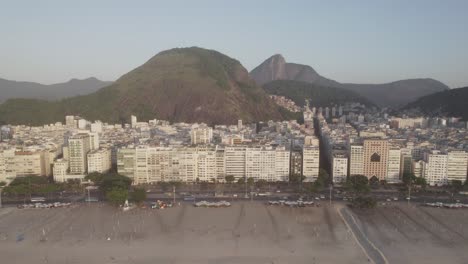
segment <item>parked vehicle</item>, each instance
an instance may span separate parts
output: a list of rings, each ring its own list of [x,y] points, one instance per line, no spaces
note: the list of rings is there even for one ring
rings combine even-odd
[[[47,201],[46,200],[45,197],[32,197],[31,200],[32,203],[43,202]]]

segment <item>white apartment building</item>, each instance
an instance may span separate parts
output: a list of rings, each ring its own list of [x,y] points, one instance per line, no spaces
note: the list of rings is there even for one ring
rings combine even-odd
[[[197,152],[198,156],[197,157],[197,177],[199,181],[204,181],[208,182],[214,180],[218,180],[218,172],[217,163],[218,159],[217,158],[217,154],[216,150],[212,149],[198,149]],[[222,165],[224,168],[224,161]]]
[[[466,181],[467,177],[468,157],[468,153],[464,151],[450,151],[447,155],[447,178],[449,182],[452,180],[459,180],[463,183]]]
[[[68,156],[70,164],[70,174],[85,174],[87,171],[87,155],[90,150],[90,144],[89,135],[85,133],[81,133],[71,136],[68,140],[68,150],[69,154]]]
[[[0,168],[0,175],[3,180],[1,181],[9,182],[13,181],[16,177],[16,164],[15,153],[15,149],[9,149],[1,151],[0,152]]]
[[[136,127],[137,123],[137,117],[133,115],[131,117],[131,127],[134,128]]]
[[[291,152],[284,147],[277,147],[275,151],[275,177],[274,181],[289,181],[290,167],[290,158]]]
[[[212,128],[203,124],[201,125],[193,125],[190,133],[191,139],[191,144],[207,144],[211,143],[213,135],[213,133]]]
[[[23,151],[15,152],[15,168],[16,176],[46,176],[45,162],[43,161],[44,157],[43,153],[39,151],[35,152]]]
[[[317,146],[304,146],[302,155],[303,159],[302,164],[302,172],[304,177],[305,177],[304,181],[307,182],[311,182],[315,181],[318,177],[319,173],[320,154],[319,147]]]
[[[197,176],[197,171],[198,173],[197,166],[198,161],[197,158],[197,152],[195,148],[185,148],[180,150],[175,151],[173,161],[176,157],[178,160],[178,171],[178,181],[185,182],[196,182]],[[175,165],[174,161],[172,165]]]
[[[65,116],[65,125],[69,128],[76,128],[75,117],[72,115],[68,115],[70,116]]]
[[[386,181],[389,183],[397,183],[401,182],[400,178],[401,166],[400,168],[401,162],[401,153],[400,149],[396,148],[390,148],[388,152],[387,173]]]
[[[87,155],[88,169],[88,173],[96,172],[100,173],[104,173],[108,172],[111,168],[111,151],[108,149],[97,149],[99,150],[94,150],[90,151]]]
[[[87,121],[84,119],[78,119],[77,124],[78,124],[78,128],[81,129],[86,129]]]
[[[96,133],[102,133],[102,123],[98,121],[93,123],[92,123],[90,128],[91,132]]]
[[[135,184],[156,182],[163,181],[180,181],[185,182],[208,181],[218,180],[223,181],[226,175],[233,175],[236,179],[248,177],[252,177],[256,180],[263,179],[269,181],[274,181],[287,180],[289,175],[289,159],[290,153],[283,146],[276,149],[261,147],[243,147],[229,147],[223,149],[204,147],[193,148],[187,147],[179,148],[157,147],[148,147],[126,148],[119,149],[117,153],[117,165],[118,173],[129,177],[133,179]]]
[[[245,146],[233,147],[230,146],[225,148],[225,170],[226,176],[233,175],[236,181],[240,178],[245,178],[246,176],[246,148]]]
[[[68,173],[69,163],[67,160],[61,159],[59,159],[55,161],[53,167],[53,178],[55,182],[66,182]]]
[[[263,147],[257,147],[253,148],[246,148],[245,161],[246,178],[250,178],[259,179],[270,181],[274,181],[275,177],[275,156],[276,158],[275,152],[270,149],[266,149]]]
[[[334,154],[332,158],[332,177],[333,183],[342,183],[346,181],[348,170],[348,159],[346,155],[340,154]]]
[[[4,156],[3,151],[0,150],[0,182],[9,182],[9,181],[6,177],[6,167],[5,160]]]
[[[424,161],[425,161],[423,168],[423,174],[428,184],[432,186],[436,185],[439,186],[448,184],[447,175],[447,155],[441,153],[437,151],[433,151],[432,153],[425,153]]]
[[[117,170],[119,174],[126,176],[132,179],[133,181],[135,172],[136,166],[136,162],[135,158],[136,152],[135,148],[121,148],[117,150]]]
[[[99,149],[99,137],[98,133],[92,132],[88,132],[89,138],[90,151],[91,150],[95,150]]]
[[[351,145],[350,147],[349,162],[349,172],[350,176],[363,175],[364,175],[364,149],[362,145]]]

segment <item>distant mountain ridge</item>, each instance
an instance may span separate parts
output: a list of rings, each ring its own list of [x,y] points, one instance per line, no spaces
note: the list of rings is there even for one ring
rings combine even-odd
[[[95,92],[101,88],[110,85],[112,82],[98,80],[98,79],[94,77],[80,80],[78,79],[72,79],[67,82],[48,85],[32,82],[27,82],[13,81],[0,78],[0,103],[12,98],[26,98],[33,99],[56,100],[79,95],[83,95]]]
[[[463,87],[440,92],[429,95],[422,97],[415,101],[402,108],[407,110],[409,109],[418,110],[425,114],[432,115],[445,115],[449,116],[462,117],[466,121],[468,121],[468,87]]]
[[[259,85],[263,85],[269,82],[277,80],[288,80],[301,81],[328,87],[333,87],[342,88],[356,92],[370,100],[380,107],[396,107],[404,105],[417,99],[423,96],[442,91],[448,90],[450,88],[439,81],[431,79],[411,79],[382,84],[361,84],[341,83],[331,79],[322,76],[315,71],[311,66],[291,63],[287,63],[282,55],[276,54],[266,60],[250,72],[251,76]]]
[[[141,66],[125,74],[112,84],[88,95],[73,97],[58,101],[48,102],[40,100],[33,100],[21,99],[9,100],[0,106],[0,121],[12,124],[29,124],[34,125],[45,124],[63,120],[66,114],[78,115],[91,120],[98,120],[117,123],[128,122],[130,115],[134,114],[141,120],[147,120],[157,118],[177,122],[204,122],[210,124],[235,124],[239,118],[246,122],[272,120],[278,120],[284,117],[288,112],[278,106],[268,96],[250,77],[247,71],[238,61],[216,51],[194,47],[190,48],[178,48],[160,52]]]
[[[333,80],[328,79],[319,75],[313,68],[307,65],[303,65],[294,63],[286,63],[284,57],[280,54],[276,54],[269,58],[250,72],[251,76],[258,84],[262,86],[267,83],[271,81],[278,80],[289,80],[300,81],[317,84],[323,86],[331,86],[336,87],[340,84]]]

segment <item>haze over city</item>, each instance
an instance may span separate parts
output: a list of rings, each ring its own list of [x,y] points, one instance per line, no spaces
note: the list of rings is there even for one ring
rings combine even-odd
[[[468,264],[468,66],[467,1],[220,1],[81,1],[76,2],[54,1],[21,1],[2,3],[0,13],[0,231],[0,262],[27,264],[31,263],[226,264],[393,263]]]

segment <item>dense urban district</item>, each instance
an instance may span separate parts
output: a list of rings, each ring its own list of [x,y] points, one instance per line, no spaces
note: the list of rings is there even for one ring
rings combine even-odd
[[[302,115],[301,120],[273,121],[244,124],[241,119],[234,125],[209,125],[201,123],[174,123],[156,119],[140,123],[136,116],[130,116],[127,124],[113,124],[86,120],[78,116],[65,116],[65,121],[42,126],[8,125],[1,126],[0,161],[0,174],[3,208],[0,212],[0,251],[3,256],[18,259],[19,263],[35,261],[41,263],[155,263],[341,263],[408,263],[409,259],[433,263],[466,263],[468,259],[465,252],[468,239],[467,211],[468,131],[466,122],[454,117],[394,116],[385,111],[356,102],[315,108],[307,102],[302,108],[283,96],[270,96],[281,106]],[[330,254],[331,249],[339,250],[342,254]],[[28,254],[18,254],[28,248]]]
[[[295,120],[276,122],[270,121],[244,125],[241,119],[236,125],[215,125],[211,127],[204,124],[172,123],[155,119],[148,122],[138,122],[136,116],[131,116],[128,124],[110,124],[86,120],[76,116],[65,116],[65,124],[57,123],[38,127],[5,125],[1,127],[0,162],[0,182],[7,185],[16,179],[27,176],[46,176],[56,182],[84,181],[88,174],[115,172],[131,179],[133,185],[152,184],[163,182],[174,182],[187,183],[239,181],[290,182],[316,182],[321,171],[331,183],[340,187],[352,176],[364,176],[371,182],[382,184],[399,184],[409,177],[430,186],[462,185],[466,182],[468,167],[467,123],[455,118],[395,117],[375,108],[369,108],[356,102],[344,105],[317,108],[306,105],[303,109],[303,124]],[[275,96],[279,103],[297,112],[302,110],[291,101]]]

